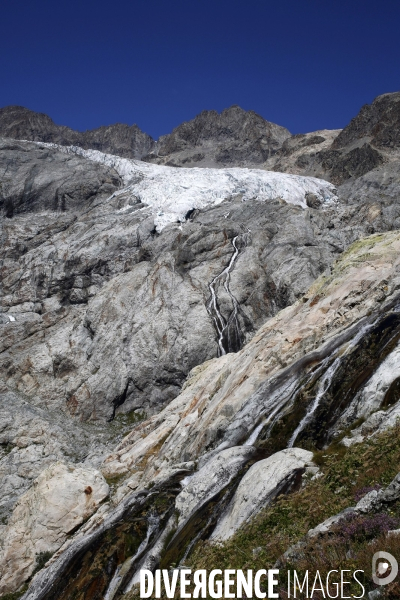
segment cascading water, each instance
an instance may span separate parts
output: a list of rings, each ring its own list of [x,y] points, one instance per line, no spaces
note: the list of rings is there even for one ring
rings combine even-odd
[[[148,516],[148,526],[145,539],[140,544],[135,555],[127,559],[123,564],[118,566],[105,595],[103,600],[113,600],[119,589],[124,576],[137,559],[146,549],[152,534],[158,529],[160,520],[158,516],[153,514]],[[135,576],[131,579],[132,587],[134,583],[133,580]]]
[[[375,326],[379,319],[375,319],[372,323],[369,323],[360,328],[359,332],[350,341],[345,351],[335,359],[322,378],[319,383],[316,396],[311,406],[293,433],[288,443],[289,448],[293,447],[298,436],[310,422],[322,399],[329,388],[331,386],[332,380],[344,357],[355,347],[368,332],[370,330]]]
[[[274,425],[290,408],[299,392],[308,387],[313,380],[317,382],[317,392],[314,400],[290,437],[287,447],[292,447],[301,432],[309,425],[326,393],[329,389],[333,379],[343,360],[358,344],[369,331],[375,327],[381,317],[377,317],[371,322],[362,325],[354,335],[343,344],[337,347],[319,363],[321,364],[300,382],[300,372],[292,381],[286,380],[272,393],[266,392],[266,399],[262,398],[263,394],[254,401],[257,409],[253,412],[248,405],[245,410],[248,415],[252,415],[256,426],[249,435],[243,445],[254,445],[263,430],[263,440],[270,435]],[[245,415],[238,414],[238,421],[245,419]],[[261,412],[258,407],[262,407]]]
[[[224,268],[222,272],[213,279],[209,285],[211,297],[206,306],[207,310],[213,321],[217,334],[218,352],[218,356],[222,356],[229,352],[239,350],[242,344],[242,336],[238,320],[239,304],[229,288],[230,274],[233,269],[240,251],[237,245],[237,241],[240,237],[245,244],[246,242],[246,234],[235,236],[232,240],[232,244],[234,251],[229,262],[228,266]],[[232,303],[232,312],[226,320],[219,310],[217,294],[217,288],[222,282],[225,290],[230,298]],[[232,339],[232,329],[234,334]]]
[[[322,398],[331,385],[332,379],[338,368],[340,363],[340,358],[338,357],[333,362],[320,381],[316,396],[310,408],[297,427],[291,437],[288,443],[288,448],[292,448],[298,436],[304,429],[311,420],[315,412],[319,405]]]
[[[159,516],[150,516],[148,520],[149,524],[145,540],[141,544],[138,549],[135,555],[132,559],[130,565],[133,565],[135,561],[147,548],[149,544],[150,537],[159,526]],[[139,582],[140,574],[140,567],[136,569],[128,584],[124,589],[124,593],[130,592],[134,585]]]

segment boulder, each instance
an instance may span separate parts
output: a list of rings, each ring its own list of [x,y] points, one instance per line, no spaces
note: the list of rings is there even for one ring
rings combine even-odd
[[[248,521],[273,500],[279,494],[289,490],[299,483],[306,466],[312,465],[312,452],[297,448],[288,448],[254,464],[242,479],[225,513],[219,521],[211,537],[212,539],[221,541],[230,538],[242,524]]]

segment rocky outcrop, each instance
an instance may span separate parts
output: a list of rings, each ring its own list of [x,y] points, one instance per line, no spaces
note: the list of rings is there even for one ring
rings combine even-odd
[[[275,155],[268,159],[264,166],[265,168],[280,172],[293,173],[315,177],[328,178],[327,170],[322,166],[321,153],[330,149],[333,142],[341,130],[322,130],[304,134],[296,134],[286,139]]]
[[[21,393],[37,406],[60,410],[83,420],[110,420],[118,411],[154,412],[177,395],[190,369],[218,354],[220,331],[224,352],[239,349],[269,315],[296,299],[330,263],[337,252],[356,236],[356,227],[342,233],[325,229],[326,217],[315,208],[315,221],[306,208],[306,190],[319,193],[323,206],[325,194],[334,199],[329,184],[285,179],[281,191],[260,181],[258,187],[261,200],[243,197],[256,179],[250,171],[235,175],[243,190],[239,197],[222,187],[218,204],[192,213],[186,221],[164,227],[160,236],[155,229],[156,214],[135,195],[146,191],[155,181],[162,192],[162,179],[147,176],[148,169],[170,172],[168,168],[144,165],[119,178],[114,168],[86,158],[29,143],[3,142],[3,166],[12,176],[4,202],[13,207],[13,216],[3,220],[3,261],[2,282],[3,329],[0,371],[10,390]],[[274,196],[288,190],[299,195],[299,206],[293,206]],[[53,201],[56,195],[66,196],[64,210],[56,209]],[[213,185],[205,179],[201,184],[204,199]],[[125,192],[117,188],[123,176],[131,182]],[[230,179],[221,171],[221,180]],[[215,180],[219,171],[211,173]]]
[[[302,135],[296,135],[286,140],[275,156],[268,160],[265,166],[270,169],[326,178],[339,186],[350,180],[350,184],[369,172],[371,181],[381,181],[381,165],[395,163],[393,170],[398,172],[397,162],[399,158],[400,132],[400,93],[396,92],[377,97],[372,104],[364,106],[356,117],[343,130],[327,131],[319,131]]]
[[[136,474],[135,492],[127,490],[118,507],[108,507],[98,523],[78,534],[32,583],[32,589],[24,598],[67,599],[62,574],[68,572],[68,578],[82,594],[83,586],[95,581],[103,591],[104,562],[111,551],[107,544],[104,527],[116,519],[142,495],[149,500],[150,489],[158,499],[153,508],[165,525],[142,536],[146,543],[144,553],[137,557],[133,550],[123,586],[135,581],[138,565],[145,564],[147,555],[154,569],[160,562],[163,569],[185,558],[200,536],[209,535],[230,505],[241,507],[234,522],[258,511],[275,491],[270,476],[252,485],[261,489],[251,502],[244,501],[251,494],[245,480],[272,464],[278,487],[282,473],[277,473],[276,462],[285,463],[276,452],[294,443],[321,444],[321,430],[327,439],[330,426],[368,381],[372,372],[389,354],[400,335],[400,318],[398,307],[400,278],[399,258],[400,240],[398,231],[356,242],[334,265],[331,275],[320,278],[303,298],[268,321],[240,352],[228,354],[196,368],[181,394],[161,412],[138,425],[117,447],[104,462],[103,471],[109,476],[113,473],[130,477]],[[241,447],[251,450],[249,468],[235,470],[237,476],[221,478],[222,486],[216,487],[218,477],[208,481],[201,471],[221,457],[227,458]],[[305,466],[311,454],[298,449],[284,451],[284,455],[296,457],[287,474]],[[195,469],[192,479],[183,481],[182,497],[172,491],[171,486],[179,471],[187,476],[188,466]],[[178,505],[199,518],[188,519],[171,538],[173,518],[179,519]],[[198,495],[189,493],[191,483],[205,501],[197,506]],[[164,504],[159,497],[161,480],[163,484]],[[156,549],[163,538],[164,554]],[[96,568],[89,565],[94,560]],[[168,537],[162,537],[168,529]]]
[[[106,126],[83,132],[79,132],[64,126],[56,125],[51,118],[42,113],[37,113],[20,106],[8,106],[0,109],[0,137],[55,143],[69,146],[74,145],[103,151],[129,158],[140,158],[149,152],[154,147],[154,141],[150,136],[140,130],[137,125],[130,126],[118,123],[114,125]]]
[[[97,510],[101,502],[108,496],[109,488],[101,473],[92,469],[68,465],[58,462],[45,469],[34,482],[32,487],[20,498],[4,534],[4,542],[0,554],[0,594],[14,591],[31,576],[38,560],[41,568],[40,558],[46,556],[47,560],[63,543],[68,535],[72,533]]]
[[[3,530],[19,496],[27,490],[44,469],[48,468],[52,463],[62,460],[94,466],[99,466],[115,444],[116,439],[125,431],[123,427],[119,430],[116,422],[116,428],[88,427],[73,421],[64,413],[46,408],[34,407],[18,394],[8,392],[3,385],[0,391],[0,539],[4,535]]]
[[[193,475],[189,477],[182,492],[176,498],[175,505],[179,515],[178,526],[182,527],[194,513],[199,511],[204,505],[218,495],[239,473],[243,466],[255,455],[255,449],[250,446],[239,446],[230,448],[223,450],[205,462],[201,468]]]
[[[23,143],[10,139],[0,141],[0,171],[1,175],[0,192],[0,208],[4,216],[10,220],[16,214],[46,211],[53,211],[57,214],[84,210],[99,197],[106,198],[122,185],[121,179],[113,169],[92,161],[85,160],[75,155],[69,155],[31,143]]]
[[[290,137],[290,132],[285,128],[265,120],[259,115],[252,111],[245,111],[236,105],[224,110],[220,114],[215,111],[204,111],[191,120],[180,125],[169,134],[161,137],[157,142],[152,152],[144,157],[146,161],[173,166],[221,167],[226,166],[257,166],[263,163],[280,148],[285,140]]]
[[[369,105],[364,105],[356,117],[352,119],[349,125],[343,129],[333,143],[332,148],[336,150],[366,143],[370,144],[376,148],[400,148],[400,92],[384,94],[379,96]]]
[[[179,185],[174,182],[174,190],[187,202],[183,171],[113,157],[111,163],[89,160],[87,156],[27,142],[5,141],[1,145],[2,182],[3,188],[0,373],[3,384],[0,400],[2,424],[0,444],[1,518],[6,520],[18,497],[51,461],[63,459],[97,465],[126,429],[119,427],[120,418],[137,420],[161,411],[162,407],[178,395],[190,370],[221,353],[235,351],[246,343],[265,319],[295,300],[358,233],[357,224],[339,231],[326,225],[339,222],[334,197],[330,183],[286,177],[242,171],[229,178],[220,170],[202,175],[200,192],[203,208],[190,211],[182,223],[169,223],[158,233],[154,225],[158,210],[140,201],[139,192],[150,203],[152,186],[157,184],[158,197],[169,190],[173,180],[162,188],[162,172],[179,174]],[[307,208],[307,193],[314,194],[321,205],[315,209]],[[222,193],[215,205],[212,192],[217,182]],[[242,194],[232,194],[231,180],[242,190]],[[280,183],[280,187],[263,185],[267,181]],[[130,481],[127,490],[135,489],[137,481]],[[151,437],[143,443],[148,449]],[[286,195],[287,201],[276,195]]]
[[[396,211],[395,179],[385,188],[387,193],[376,200],[371,186],[369,203],[361,205],[361,196],[346,196],[345,200],[326,202],[324,196],[333,186],[316,180],[285,179],[280,194],[288,193],[288,201],[274,196],[276,188],[258,186],[256,199],[249,193],[258,179],[248,170],[234,176],[244,187],[236,197],[225,183],[220,188],[228,196],[189,212],[185,221],[164,225],[159,234],[155,227],[156,211],[139,200],[139,192],[150,204],[153,183],[162,194],[162,172],[179,173],[180,179],[173,192],[184,197],[184,171],[114,158],[111,164],[105,154],[100,160],[26,142],[3,142],[3,181],[9,175],[6,200],[12,202],[13,215],[2,220],[2,297],[0,373],[3,381],[2,414],[6,416],[12,393],[14,410],[9,415],[18,426],[4,436],[4,452],[0,461],[2,515],[6,519],[16,500],[51,461],[66,458],[96,465],[115,439],[107,422],[126,413],[136,420],[157,413],[179,394],[190,370],[210,359],[242,348],[267,319],[296,300],[352,241],[367,231],[389,229]],[[138,448],[144,465],[149,452],[157,452],[161,428],[127,453],[126,460],[110,463],[110,476],[126,474],[126,487],[118,492],[120,498],[139,486],[143,465],[136,466]],[[19,441],[25,436],[30,418],[39,419],[42,434]],[[163,424],[163,435],[170,435],[178,420],[175,414]],[[65,210],[53,202],[58,190],[66,190]],[[207,170],[203,170],[201,197],[207,198]],[[223,169],[212,173],[213,190],[218,173],[225,182]],[[149,176],[150,171],[159,169],[161,174]]]
[[[112,484],[112,497],[74,532],[60,535],[61,546],[42,573],[35,576],[27,597],[66,600],[76,591],[81,600],[96,590],[92,600],[102,599],[111,585],[116,595],[136,582],[139,565],[168,567],[184,563],[197,542],[221,531],[228,536],[281,493],[295,490],[310,456],[303,448],[322,448],[361,417],[367,420],[344,441],[347,445],[395,422],[399,413],[398,346],[400,339],[398,232],[380,233],[396,228],[398,176],[396,147],[373,146],[372,137],[336,149],[330,145],[337,132],[288,138],[270,160],[281,160],[293,169],[303,153],[315,153],[312,171],[330,178],[340,157],[351,156],[351,167],[337,171],[344,182],[337,190],[327,181],[252,169],[178,169],[135,161],[80,148],[10,140],[2,141],[1,172],[2,230],[0,459],[2,532],[8,540],[18,509],[17,496],[33,492],[32,481],[56,461],[74,463],[71,469],[100,469]],[[32,549],[28,572],[32,573],[36,559]]]
[[[213,532],[211,539],[219,541],[225,540],[232,536],[243,524],[247,522],[263,508],[270,504],[276,496],[283,493],[296,488],[306,467],[317,469],[312,462],[313,454],[309,451],[297,448],[289,448],[276,453],[266,459],[256,462],[243,477],[226,511],[219,520],[217,526]]]
[[[24,140],[50,142],[55,142],[67,145],[71,145],[76,143],[79,133],[65,126],[57,126],[50,117],[43,113],[37,113],[21,106],[15,106],[11,105],[0,109],[0,136],[6,138],[12,138],[18,140]]]
[[[352,377],[356,377],[360,387],[363,383],[361,373],[362,363],[351,362],[359,356],[358,345],[362,339],[363,344],[374,343],[378,336],[381,349],[377,364],[387,356],[397,333],[397,311],[390,308],[390,298],[396,298],[399,275],[397,249],[400,243],[398,232],[367,238],[343,254],[329,277],[318,279],[304,298],[266,322],[241,352],[216,359],[195,370],[181,394],[160,413],[136,428],[104,463],[108,473],[115,469],[119,472],[124,464],[127,471],[134,469],[146,457],[145,480],[169,461],[178,462],[196,460],[206,452],[243,443],[250,438],[252,444],[273,438],[273,424],[279,432],[284,423],[278,424],[278,414],[283,417],[292,412],[293,418],[279,444],[287,445],[303,414],[307,413],[301,390],[307,390],[307,405],[312,408],[312,420],[304,422],[307,428],[312,430],[312,421],[316,424],[314,440],[318,440],[318,415],[325,420],[325,435],[329,421],[329,410],[336,411],[342,395]],[[154,460],[143,447],[143,437],[155,440],[165,436],[165,427],[168,422],[172,429]],[[365,382],[370,377],[370,355],[363,353],[369,369],[365,374]],[[323,381],[325,405],[318,394],[319,382]],[[328,367],[332,366],[328,381],[320,380]],[[310,389],[304,387],[308,372]],[[331,384],[336,393],[331,396],[329,389]],[[339,380],[346,387],[337,389]],[[316,397],[321,404],[314,405]],[[154,435],[160,427],[160,436]],[[348,346],[351,353],[344,354]],[[322,366],[315,370],[316,362]],[[302,382],[298,388],[299,377]]]

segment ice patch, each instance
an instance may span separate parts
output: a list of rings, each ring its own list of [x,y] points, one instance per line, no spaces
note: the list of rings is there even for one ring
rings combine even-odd
[[[185,215],[191,210],[219,204],[226,199],[239,198],[243,201],[254,199],[261,201],[267,201],[279,198],[289,203],[306,208],[306,193],[315,194],[322,203],[330,203],[337,200],[335,187],[331,183],[317,178],[273,172],[260,169],[236,168],[217,169],[213,168],[179,168],[155,165],[140,161],[103,153],[96,150],[87,150],[74,146],[62,146],[37,142],[41,146],[57,148],[61,152],[78,155],[114,168],[122,179],[125,187],[112,195],[128,194],[150,207],[157,230],[160,231],[169,223],[185,221]]]

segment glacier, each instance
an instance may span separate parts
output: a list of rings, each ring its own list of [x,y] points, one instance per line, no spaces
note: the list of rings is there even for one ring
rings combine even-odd
[[[121,177],[124,187],[113,194],[112,198],[123,194],[127,196],[128,204],[123,210],[129,209],[129,197],[146,205],[153,216],[156,229],[159,233],[169,223],[185,222],[187,213],[194,209],[201,209],[211,205],[215,205],[229,199],[238,198],[244,202],[253,199],[265,202],[277,199],[306,208],[306,194],[315,194],[323,204],[336,202],[337,198],[335,186],[327,181],[312,177],[302,176],[250,168],[186,168],[156,165],[133,159],[128,159],[94,150],[85,150],[76,146],[63,146],[51,143],[36,142],[40,146],[51,147],[65,153],[75,154],[113,168]]]

